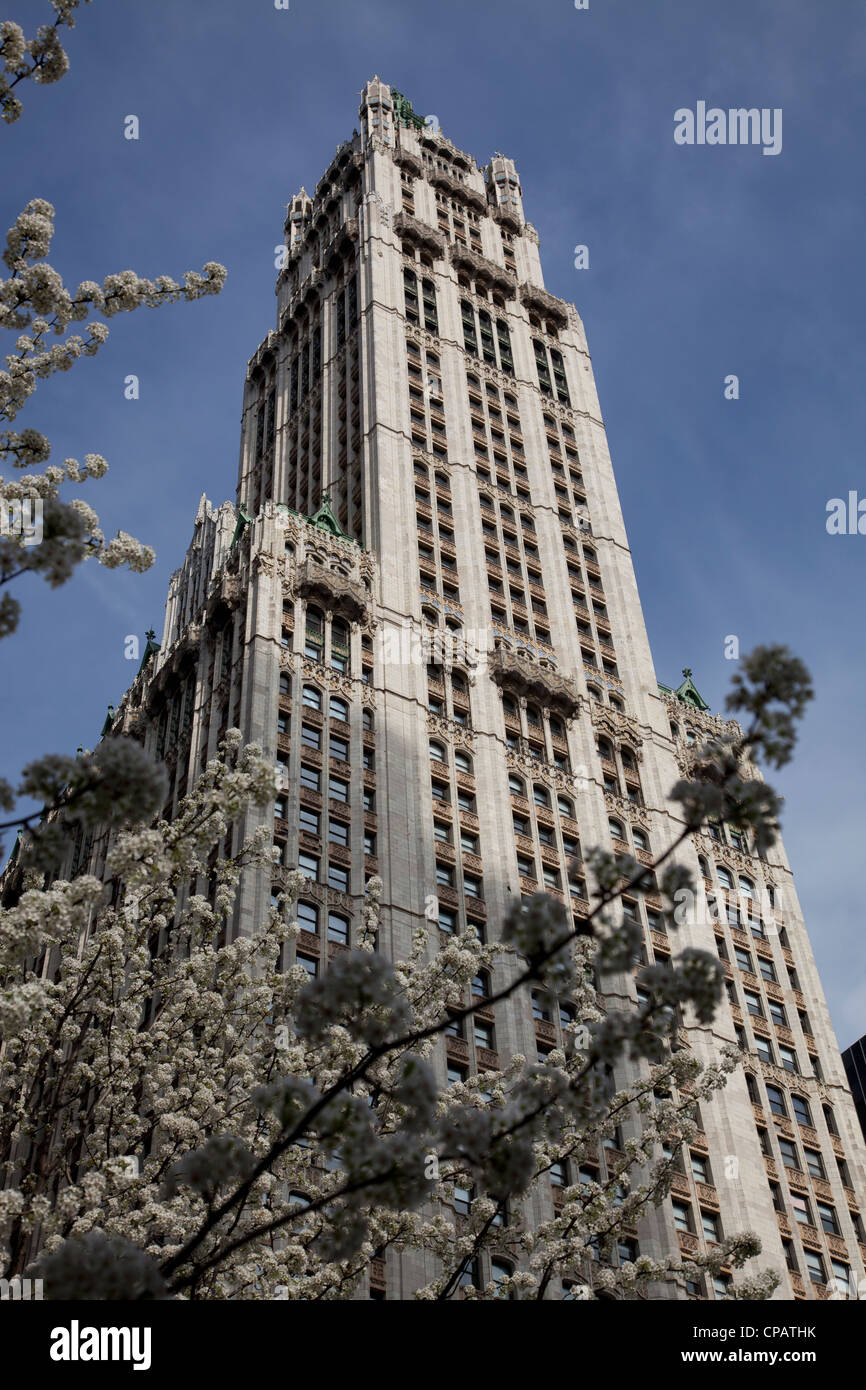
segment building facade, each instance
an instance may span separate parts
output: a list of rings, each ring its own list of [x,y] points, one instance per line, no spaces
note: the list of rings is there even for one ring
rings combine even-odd
[[[866,1137],[866,1034],[844,1050],[842,1058],[863,1133]]]
[[[138,734],[171,769],[169,814],[232,725],[275,757],[282,781],[273,822],[281,865],[245,879],[233,930],[253,933],[291,867],[308,874],[296,957],[312,975],[351,941],[368,878],[383,878],[381,950],[406,955],[417,926],[427,923],[431,945],[461,929],[495,936],[510,904],[542,888],[558,895],[579,920],[590,908],[580,849],[601,844],[648,864],[677,838],[682,818],[667,793],[688,766],[690,744],[727,727],[702,701],[688,671],[677,690],[657,683],[582,323],[574,307],[544,288],[537,231],[524,217],[522,185],[512,160],[497,153],[484,169],[413,112],[405,98],[376,77],[363,88],[359,130],[341,146],[311,196],[302,189],[287,206],[285,261],[278,275],[276,324],[247,365],[236,503],[214,508],[202,497],[187,558],[171,580],[162,639],[151,636],[139,676],[106,729]],[[728,1232],[756,1230],[764,1245],[756,1266],[782,1272],[777,1298],[829,1297],[837,1282],[856,1296],[866,1247],[858,1200],[866,1190],[863,1141],[782,844],[760,859],[743,836],[716,826],[677,853],[722,908],[715,921],[695,920],[669,935],[656,894],[625,905],[643,924],[645,962],[664,961],[688,944],[720,953],[729,993],[712,1026],[688,1028],[684,1041],[702,1061],[715,1060],[722,1044],[739,1044],[745,1065],[701,1115],[701,1134],[685,1153],[671,1198],[645,1221],[624,1255],[698,1251]],[[561,1020],[515,996],[441,1047],[442,1079],[502,1065],[515,1052],[542,1058],[561,1042]],[[405,1299],[436,1272],[418,1256],[390,1259],[372,1273],[371,1296]],[[528,1220],[549,1218],[566,1172],[530,1200]],[[608,982],[609,1005],[627,1008],[636,998],[635,976]],[[659,1296],[725,1297],[724,1277]]]

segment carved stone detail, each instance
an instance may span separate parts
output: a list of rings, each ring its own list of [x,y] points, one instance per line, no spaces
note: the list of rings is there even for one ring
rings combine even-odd
[[[324,600],[330,609],[343,613],[356,623],[366,616],[369,603],[369,597],[364,587],[344,574],[322,565],[309,555],[296,571],[295,583],[298,593],[304,596],[317,596]]]
[[[541,701],[543,705],[563,711],[569,717],[579,712],[581,697],[579,691],[570,679],[532,661],[527,656],[500,647],[490,656],[490,675],[497,684],[510,689],[521,695],[529,695]]]

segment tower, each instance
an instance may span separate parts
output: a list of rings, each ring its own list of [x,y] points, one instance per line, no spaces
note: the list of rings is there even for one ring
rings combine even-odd
[[[277,323],[248,362],[236,501],[214,509],[203,496],[185,564],[172,576],[161,643],[150,641],[140,673],[108,728],[138,733],[172,771],[168,814],[232,725],[274,757],[282,779],[272,823],[280,864],[245,878],[233,931],[251,933],[291,867],[307,874],[296,959],[312,974],[351,943],[367,878],[383,878],[381,950],[404,955],[418,926],[428,929],[431,949],[458,930],[495,934],[510,905],[541,887],[558,896],[578,921],[590,909],[581,849],[600,844],[649,864],[675,840],[682,822],[668,791],[689,764],[691,744],[728,726],[710,712],[687,668],[677,689],[657,683],[582,324],[575,308],[544,288],[536,229],[526,220],[514,162],[497,153],[484,169],[415,113],[406,98],[375,77],[362,91],[358,131],[340,147],[310,197],[303,189],[287,205],[285,258],[277,282]],[[709,1062],[725,1042],[740,1046],[745,1066],[705,1111],[668,1203],[648,1216],[623,1255],[695,1251],[729,1231],[755,1229],[764,1243],[759,1265],[784,1272],[779,1298],[827,1297],[837,1281],[852,1289],[863,1276],[864,1148],[783,846],[759,858],[746,837],[714,825],[678,854],[720,908],[715,920],[689,921],[669,935],[657,892],[623,905],[642,924],[645,961],[663,961],[689,944],[720,953],[729,992],[712,1026],[683,1029],[681,1043]],[[569,1004],[557,1016],[515,998],[477,1016],[470,1036],[447,1038],[439,1057],[442,1078],[498,1067],[516,1052],[543,1058],[560,1042]],[[375,1273],[373,1291],[404,1299],[430,1274],[407,1258]],[[575,1174],[560,1172],[527,1203],[526,1220],[544,1221]],[[609,1006],[628,1008],[637,997],[632,973],[607,982]],[[725,1297],[725,1277],[685,1290],[690,1297]],[[259,811],[235,835],[254,829]]]

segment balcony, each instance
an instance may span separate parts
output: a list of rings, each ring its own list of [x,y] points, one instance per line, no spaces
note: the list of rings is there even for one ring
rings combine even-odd
[[[368,610],[369,597],[363,585],[339,571],[329,569],[308,557],[299,571],[296,582],[297,591],[304,596],[314,596],[320,598],[329,609],[343,613],[352,621],[361,621]]]
[[[560,709],[569,717],[577,712],[580,706],[580,695],[572,681],[556,672],[534,662],[524,655],[499,647],[493,654],[490,664],[490,674],[495,681],[502,686],[518,693],[539,699],[544,705]]]

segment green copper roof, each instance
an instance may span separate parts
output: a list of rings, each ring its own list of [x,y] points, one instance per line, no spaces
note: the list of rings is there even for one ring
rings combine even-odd
[[[424,118],[416,114],[409,99],[392,86],[390,90],[394,108],[395,120],[400,124],[418,129],[425,129],[425,123]]]
[[[146,631],[146,646],[142,658],[138,674],[140,675],[149,661],[152,655],[160,650],[160,643],[156,642],[155,637],[155,632],[152,628]]]
[[[683,668],[682,672],[684,679],[682,683],[676,690],[659,683],[659,689],[661,693],[674,695],[683,702],[703,712],[709,710],[710,706],[703,698],[692,681],[692,672],[690,668]]]
[[[231,543],[230,549],[233,549],[243,532],[245,526],[251,523],[253,519],[246,510],[244,503],[240,503],[238,507],[238,513],[236,526]]]
[[[324,493],[319,509],[313,515],[305,518],[310,524],[338,538],[349,539],[340,526],[331,509],[329,493]]]

